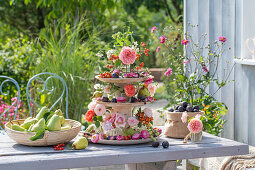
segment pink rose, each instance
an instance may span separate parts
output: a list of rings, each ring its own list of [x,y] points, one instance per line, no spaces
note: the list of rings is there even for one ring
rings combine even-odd
[[[151,84],[149,84],[148,89],[152,97],[153,96],[154,96],[156,90],[156,86]]]
[[[127,121],[129,125],[129,126],[134,127],[132,126],[137,126],[139,122],[135,117],[129,117]]]
[[[198,113],[195,117],[195,118],[200,119],[201,115],[199,114]]]
[[[166,72],[163,74],[167,77],[170,76],[172,73],[172,69],[170,68],[168,68]]]
[[[187,120],[188,115],[186,111],[184,112],[183,113],[181,119],[184,124],[185,122],[186,124]]]
[[[98,104],[94,101],[93,101],[89,103],[88,108],[90,110],[94,110],[96,105]]]
[[[98,104],[96,105],[94,110],[97,116],[102,116],[106,111],[106,109],[104,105],[102,104]]]
[[[149,108],[144,108],[143,111],[147,117],[151,117],[153,114],[152,110]]]
[[[117,114],[116,116],[115,125],[118,127],[125,127],[125,123],[126,124],[124,115],[120,114]]]
[[[114,128],[111,122],[110,121],[106,121],[103,125],[102,128],[106,131],[108,131]]]
[[[93,143],[97,143],[99,140],[99,135],[98,134],[94,134],[91,138],[91,140]]]
[[[119,59],[123,62],[123,64],[127,65],[132,64],[135,62],[136,58],[136,50],[129,47],[125,47],[127,46],[123,47],[119,55]]]
[[[195,118],[191,119],[191,120],[188,124],[188,126],[187,126],[190,132],[193,133],[198,133],[202,131],[203,127],[202,121],[200,119]]]
[[[104,122],[109,121],[112,123],[114,123],[116,117],[116,113],[112,111],[111,113],[107,113],[106,115],[106,119],[105,117]]]

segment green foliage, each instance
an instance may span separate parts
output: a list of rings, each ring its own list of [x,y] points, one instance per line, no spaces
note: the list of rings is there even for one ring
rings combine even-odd
[[[93,83],[94,75],[98,70],[95,70],[100,67],[100,58],[96,56],[95,52],[102,47],[97,41],[96,33],[94,32],[85,36],[80,37],[82,32],[86,29],[85,21],[79,23],[77,27],[70,28],[68,25],[65,28],[65,34],[58,34],[52,29],[47,29],[42,33],[40,38],[41,42],[41,47],[38,52],[41,57],[41,61],[37,68],[37,73],[44,72],[50,72],[55,73],[63,77],[67,84],[69,95],[68,102],[69,100],[69,117],[80,121],[81,115],[85,112],[86,108],[85,107],[88,102],[91,95],[92,87]],[[55,101],[61,95],[62,91],[62,85],[60,82],[53,85],[58,89],[47,101]],[[64,102],[59,106],[61,110],[65,110]]]

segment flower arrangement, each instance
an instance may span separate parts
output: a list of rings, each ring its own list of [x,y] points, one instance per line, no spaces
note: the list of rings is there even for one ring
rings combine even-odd
[[[153,33],[153,37],[159,37],[157,50],[159,55],[163,55],[167,59],[166,65],[167,69],[164,75],[164,81],[170,100],[170,105],[177,105],[184,100],[190,103],[192,107],[198,105],[205,114],[205,119],[203,119],[204,129],[208,132],[217,135],[223,130],[223,124],[226,122],[223,117],[227,111],[225,104],[216,100],[215,95],[218,91],[230,82],[229,78],[232,72],[234,65],[230,65],[227,61],[228,68],[227,66],[221,79],[217,74],[219,66],[219,62],[223,56],[223,54],[227,48],[225,46],[227,40],[225,36],[220,36],[219,39],[211,43],[206,43],[207,34],[202,34],[195,43],[192,36],[189,32],[182,33],[182,29],[170,26],[165,28],[162,33],[155,30]],[[209,93],[207,89],[212,83],[217,88]],[[191,29],[195,29],[199,26],[189,25],[187,30]],[[169,37],[173,37],[174,34],[176,38],[167,38]],[[164,54],[160,52],[164,50]],[[162,38],[163,35],[166,38]]]

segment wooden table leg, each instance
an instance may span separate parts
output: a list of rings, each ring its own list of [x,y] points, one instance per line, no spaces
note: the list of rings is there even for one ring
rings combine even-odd
[[[176,170],[176,161],[163,161],[165,162],[160,162],[146,163],[130,164],[126,164],[125,166],[125,170]]]

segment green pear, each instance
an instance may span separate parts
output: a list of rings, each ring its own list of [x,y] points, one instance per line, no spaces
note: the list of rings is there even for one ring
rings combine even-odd
[[[77,150],[81,149],[85,149],[88,145],[88,141],[85,137],[81,137],[77,139],[76,140],[72,145],[72,148]]]
[[[25,128],[19,126],[19,125],[14,124],[11,126],[11,130],[12,129],[16,131],[20,131],[23,132],[27,129],[23,129]]]
[[[138,94],[138,98],[141,96],[145,96],[146,98],[152,95],[150,94],[149,90],[145,87],[142,87],[139,91]]]
[[[45,129],[45,120],[46,119],[42,118],[32,127],[31,131],[33,132],[44,131]]]
[[[70,125],[66,124],[63,124],[61,128],[61,130],[66,130],[71,128]]]
[[[24,123],[32,119],[33,119],[33,117],[29,117],[25,119],[24,122]]]
[[[49,113],[49,109],[45,106],[44,107],[43,106],[37,115],[36,118],[39,120],[44,117],[44,116],[48,111]]]
[[[123,136],[126,136],[131,135],[132,136],[136,133],[137,133],[134,129],[130,128],[127,128],[124,132]]]
[[[64,116],[60,116],[60,119],[61,125],[65,124],[65,120]]]
[[[46,121],[46,125],[48,125],[49,121],[54,114],[55,116],[55,113],[54,112],[50,112],[50,113],[47,118]]]
[[[26,119],[22,125],[21,123],[21,127],[26,128],[24,129],[29,129],[29,127],[33,124],[37,122],[37,119],[36,118],[32,118],[30,119]]]
[[[59,109],[55,111],[55,114],[61,116],[63,116],[63,112]]]
[[[101,97],[103,96],[103,92],[99,91],[95,91],[92,97],[92,98],[96,98]]]
[[[56,131],[61,130],[61,122],[60,118],[61,120],[60,116],[59,116],[55,114],[50,118],[50,119],[47,125],[47,129],[50,131]]]

